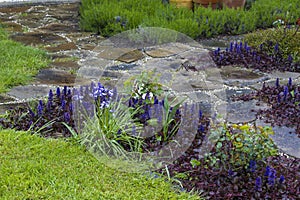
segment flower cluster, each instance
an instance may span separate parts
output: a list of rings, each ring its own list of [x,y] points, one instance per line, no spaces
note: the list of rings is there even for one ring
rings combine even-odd
[[[275,82],[275,85],[271,85],[263,84],[262,89],[252,93],[232,98],[235,100],[242,100],[247,101],[252,99],[256,99],[262,101],[271,105],[270,109],[266,109],[257,111],[257,115],[259,119],[264,119],[265,122],[281,126],[296,127],[296,133],[300,138],[300,126],[299,122],[300,108],[300,85],[294,84],[292,78],[289,78],[287,85],[281,85],[278,77]]]
[[[274,48],[271,55],[264,53],[264,44],[260,44],[260,50],[256,50],[252,48],[245,43],[240,42],[240,43],[235,42],[235,43],[231,42],[229,48],[228,46],[224,52],[219,48],[210,53],[211,57],[218,66],[223,66],[232,65],[243,66],[247,68],[257,69],[264,72],[268,72],[273,70],[288,71],[296,72],[300,71],[300,63],[294,63],[291,54],[286,60],[282,55],[279,44],[275,44]],[[271,43],[266,46],[274,46]]]

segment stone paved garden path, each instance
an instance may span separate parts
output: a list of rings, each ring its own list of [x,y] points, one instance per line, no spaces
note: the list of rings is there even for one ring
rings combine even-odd
[[[153,46],[149,45],[139,48],[133,45],[122,45],[119,41],[115,43],[114,38],[108,40],[92,33],[80,32],[79,23],[79,3],[75,0],[71,3],[65,3],[55,4],[58,2],[49,0],[50,4],[42,4],[36,1],[35,4],[7,6],[0,0],[0,20],[11,33],[11,39],[47,50],[53,61],[47,69],[42,69],[31,84],[12,88],[8,93],[0,96],[0,112],[3,112],[10,107],[33,98],[38,98],[47,95],[48,91],[57,87],[82,85],[88,83],[92,80],[99,80],[108,85],[122,84],[127,78],[142,71],[155,69],[161,75],[160,79],[166,85],[165,89],[171,91],[178,96],[188,96],[191,101],[199,102],[204,112],[215,117],[215,113],[219,114],[228,122],[234,123],[253,122],[259,123],[251,110],[261,108],[267,105],[257,106],[255,100],[247,102],[232,102],[229,98],[233,95],[248,93],[261,87],[263,82],[273,85],[277,77],[283,82],[287,82],[288,78],[292,77],[295,83],[300,83],[300,73],[288,73],[274,72],[270,74],[252,71],[245,69],[234,67],[217,68],[208,55],[209,50],[219,47],[224,48],[232,40],[238,40],[240,37],[229,37],[203,40],[198,43],[190,40],[183,43],[175,42]],[[295,134],[287,134],[285,128],[274,127],[277,133],[274,139],[280,148],[289,154],[300,157],[300,141]]]

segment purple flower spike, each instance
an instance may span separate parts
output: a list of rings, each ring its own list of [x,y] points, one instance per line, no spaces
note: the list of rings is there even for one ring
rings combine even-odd
[[[270,173],[268,179],[268,184],[273,186],[275,184],[276,174],[276,170],[272,168],[270,171]]]
[[[289,79],[288,86],[291,87],[292,85],[292,78],[290,77]]]
[[[29,113],[33,119],[34,116],[35,118],[35,113],[29,108]]]
[[[281,184],[283,183],[285,179],[283,175],[281,175],[279,181],[280,185]]]
[[[51,89],[49,91],[48,97],[48,101],[53,101],[53,93]]]
[[[252,48],[248,47],[246,49],[247,53],[250,53],[251,49]]]
[[[57,86],[56,93],[57,98],[59,98],[61,93],[59,86],[58,88]]]
[[[264,173],[265,176],[269,176],[271,168],[268,166],[266,168],[265,175]]]
[[[287,86],[285,86],[284,89],[284,98],[285,100],[287,96],[289,91]]]
[[[70,113],[69,112],[65,112],[64,115],[65,122],[69,123],[71,119]]]
[[[260,191],[261,190],[262,182],[261,177],[260,176],[256,178],[255,185],[255,190]]]
[[[259,63],[261,59],[260,56],[257,56],[257,62]]]
[[[293,62],[293,58],[290,54],[288,57],[288,61],[291,62]]]
[[[234,173],[230,168],[228,171],[228,176],[233,176],[234,174]]]
[[[231,41],[230,46],[230,52],[234,51],[233,50],[233,43]]]
[[[280,86],[279,82],[279,78],[277,78],[276,81],[276,87],[279,87]]]
[[[38,116],[41,116],[43,113],[43,104],[42,100],[39,100],[39,103],[37,108],[38,110]]]
[[[281,97],[279,93],[277,96],[277,102],[280,103],[281,103]]]
[[[219,52],[216,50],[214,52],[215,57],[216,56],[217,56]]]
[[[52,106],[52,101],[48,101],[47,104],[47,110],[50,111]]]
[[[254,160],[250,160],[249,166],[250,170],[252,173],[255,172],[256,168],[256,162]]]
[[[199,110],[199,119],[201,119],[203,114],[201,110]]]
[[[277,42],[276,45],[274,47],[275,52],[278,52],[279,50],[279,44]]]
[[[62,110],[65,110],[66,106],[66,102],[63,98],[61,101],[61,106]]]
[[[67,94],[67,90],[68,90],[67,86],[64,86],[63,92],[66,97]]]
[[[202,133],[205,131],[205,130],[202,124],[198,127],[198,131]]]

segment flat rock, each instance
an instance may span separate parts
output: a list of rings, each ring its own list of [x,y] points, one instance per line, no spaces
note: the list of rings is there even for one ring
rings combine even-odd
[[[118,59],[120,57],[125,54],[129,52],[134,51],[134,49],[130,48],[121,48],[109,46],[105,46],[99,45],[93,49],[93,51],[98,53],[98,57],[103,59],[114,60]]]
[[[248,94],[254,91],[254,90],[242,88],[236,88],[234,89],[225,89],[225,91],[218,91],[215,93],[217,97],[221,99],[222,100],[227,102],[232,101],[232,97],[238,96],[246,94]]]
[[[61,43],[65,43],[66,41],[64,38],[54,34],[48,33],[29,32],[27,33],[18,33],[11,36],[11,39],[22,43],[28,45],[38,45],[40,44],[45,45]]]
[[[66,85],[69,86],[74,84],[77,76],[77,74],[73,74],[69,72],[63,70],[49,69],[42,69],[35,78],[36,79],[36,83],[50,85],[58,85],[62,86]]]
[[[59,44],[55,46],[49,46],[45,47],[46,50],[50,52],[54,52],[63,51],[73,50],[77,49],[77,47],[75,43],[71,42],[66,42],[68,43]]]
[[[256,100],[252,100],[244,102],[246,101],[229,102],[228,104],[220,105],[217,108],[218,113],[226,113],[227,117],[226,117],[228,122],[233,123],[245,123],[252,122],[256,120],[256,112],[253,112],[252,109],[258,109],[258,107],[256,105],[257,101]]]
[[[7,21],[9,22],[2,22],[2,23],[4,26],[6,30],[14,32],[23,32],[23,26],[15,22],[11,22]]]
[[[275,71],[273,72],[272,72],[267,75],[271,76],[269,77],[275,79],[277,78],[282,79],[290,79],[288,78],[296,79],[300,77],[300,73],[294,72],[285,72]]]
[[[144,56],[144,54],[139,50],[135,49],[135,50],[130,51],[123,54],[119,57],[116,60],[127,63],[131,63],[139,60],[143,58]]]
[[[157,58],[169,57],[170,56],[177,55],[177,54],[185,52],[191,49],[191,47],[190,46],[179,43],[168,43],[170,44],[160,45],[159,45],[155,47],[148,47],[145,51],[146,54],[152,57]]]
[[[17,100],[32,99],[37,98],[44,97],[49,94],[48,93],[50,89],[53,89],[53,86],[37,85],[28,85],[24,86],[18,86],[11,89],[7,94],[17,99]]]
[[[58,60],[53,62],[49,65],[55,69],[62,70],[78,70],[80,66],[79,65],[77,62],[77,61],[70,60],[60,61]]]
[[[158,49],[149,50],[145,51],[147,55],[148,55],[155,58],[161,58],[171,56],[175,54],[173,51],[165,49],[157,48]]]
[[[300,158],[300,139],[295,132],[295,128],[283,126],[273,126],[272,128],[274,132],[274,135],[270,135],[277,147],[287,154],[295,157]],[[257,120],[256,124],[260,126],[270,126],[270,124],[268,124],[260,120]]]
[[[61,33],[70,33],[79,31],[79,27],[75,25],[70,24],[70,25],[58,23],[51,23],[46,25],[41,28],[40,29],[40,30],[48,32]]]

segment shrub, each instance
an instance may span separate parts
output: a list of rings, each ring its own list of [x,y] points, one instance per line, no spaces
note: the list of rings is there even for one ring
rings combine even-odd
[[[280,52],[283,57],[287,59],[289,57],[295,61],[300,61],[300,36],[299,25],[294,26],[294,22],[291,27],[291,25],[278,26],[280,27],[264,30],[260,30],[253,33],[247,34],[244,39],[248,44],[258,50],[262,50],[270,55],[273,54],[277,47],[282,52]]]
[[[195,8],[194,12],[184,8],[177,8],[172,5],[164,4],[159,0],[150,1],[146,0],[139,1],[135,0],[126,0],[122,1],[112,0],[83,0],[80,10],[81,19],[80,23],[82,30],[93,31],[104,36],[111,36],[122,31],[136,28],[142,26],[158,26],[175,30],[185,34],[193,38],[206,37],[210,37],[221,34],[240,34],[249,32],[259,28],[266,28],[271,27],[277,16],[283,16],[290,12],[290,20],[295,20],[300,14],[298,7],[300,0],[293,0],[288,3],[284,3],[279,0],[258,0],[251,3],[251,7],[247,10],[239,9],[233,9],[213,10],[210,8],[199,7]]]
[[[206,155],[207,160],[209,165],[214,166],[218,168],[225,166],[225,169],[231,169],[235,171],[242,169],[248,169],[249,163],[252,161],[261,161],[266,159],[269,157],[277,155],[277,150],[272,140],[269,136],[269,134],[274,134],[270,127],[257,127],[246,124],[244,125],[239,125],[235,124],[231,126],[224,125],[211,130],[210,140],[211,140],[216,144],[213,152]]]

